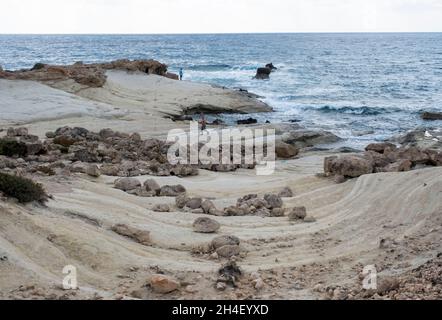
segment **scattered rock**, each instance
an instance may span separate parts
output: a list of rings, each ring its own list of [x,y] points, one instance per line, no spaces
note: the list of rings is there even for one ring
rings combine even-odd
[[[220,228],[220,224],[216,221],[212,219],[206,217],[202,217],[197,219],[196,219],[194,223],[193,224],[194,231],[200,233],[213,233],[217,232]]]
[[[211,243],[211,247],[215,250],[224,246],[229,245],[238,245],[240,244],[240,240],[238,237],[230,235],[222,235],[224,236],[219,236],[213,239]]]
[[[377,294],[382,295],[383,295],[393,290],[394,290],[398,289],[400,284],[398,280],[396,278],[390,277],[385,277],[383,278],[379,278],[377,282],[377,291],[376,289]]]
[[[237,281],[241,278],[242,274],[242,272],[234,260],[230,260],[220,268],[218,272],[220,276],[221,277],[217,280],[222,283],[227,283],[231,285],[235,286]]]
[[[278,193],[278,196],[282,198],[289,198],[294,196],[293,192],[290,187],[286,187]]]
[[[219,257],[228,258],[230,258],[234,256],[238,256],[240,253],[240,247],[237,245],[226,245],[216,249],[216,253],[217,253]]]
[[[152,210],[156,212],[170,212],[171,210],[168,204],[158,204],[154,206]]]
[[[155,274],[150,277],[149,283],[154,292],[161,294],[167,294],[179,289],[180,285],[179,282],[172,278],[168,276],[160,274]]]
[[[159,194],[161,189],[158,183],[153,179],[147,179],[144,183],[145,190],[148,192],[153,192],[158,195]]]
[[[216,215],[217,210],[215,206],[212,201],[208,200],[204,200],[201,205],[201,209],[202,208],[204,213],[207,214]]]
[[[167,186],[162,186],[160,190],[160,196],[169,197],[175,197],[180,195],[181,194],[186,193],[186,189],[181,185],[175,185],[169,186],[171,185],[165,185]]]
[[[200,198],[191,198],[189,199],[188,199],[185,206],[191,209],[197,209],[201,208],[202,204],[202,199]]]
[[[267,194],[264,196],[264,200],[268,203],[268,208],[271,209],[276,208],[280,208],[283,206],[283,202],[280,196],[273,194]]]
[[[304,207],[294,207],[291,211],[288,216],[290,221],[297,220],[303,220],[305,219],[307,215],[306,208]]]
[[[114,183],[115,188],[124,191],[129,191],[137,189],[137,188],[141,187],[141,184],[139,180],[134,178],[119,178],[121,179],[117,179]]]
[[[391,143],[386,142],[384,143],[373,143],[368,145],[365,149],[367,151],[372,151],[383,154],[386,152],[384,151],[388,149],[391,151],[396,150],[397,146]]]
[[[86,167],[86,174],[92,177],[99,177],[101,175],[100,170],[96,164],[91,164]]]
[[[285,213],[285,210],[282,208],[274,208],[273,210],[272,208],[271,215],[273,217],[283,217]]]
[[[186,206],[186,202],[187,203],[189,199],[186,195],[187,194],[181,194],[176,197],[175,201],[177,208],[182,209]]]

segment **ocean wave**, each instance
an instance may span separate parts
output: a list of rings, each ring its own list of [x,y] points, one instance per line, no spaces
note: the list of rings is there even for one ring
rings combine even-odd
[[[221,70],[232,69],[232,66],[227,64],[206,64],[202,65],[193,65],[188,67],[189,70],[198,71],[217,71]]]
[[[315,107],[307,107],[303,110],[310,110],[317,111],[323,113],[337,113],[357,115],[367,116],[370,115],[376,115],[389,113],[398,112],[402,110],[395,108],[370,107],[365,106],[361,107],[352,107],[348,106],[340,107],[324,106],[319,108]]]

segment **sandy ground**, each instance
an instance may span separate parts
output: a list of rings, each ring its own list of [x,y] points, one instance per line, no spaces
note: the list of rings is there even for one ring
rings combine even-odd
[[[0,202],[0,257],[7,257],[0,261],[0,297],[11,299],[93,298],[116,299],[132,298],[155,299],[174,298],[201,299],[222,298],[321,299],[325,296],[316,288],[340,285],[360,286],[359,276],[364,266],[374,264],[382,275],[399,275],[423,264],[442,251],[442,168],[433,168],[401,173],[383,173],[366,175],[339,185],[314,174],[322,172],[324,153],[307,153],[294,160],[278,161],[275,174],[268,176],[256,176],[253,170],[240,170],[234,173],[222,173],[200,170],[200,176],[186,178],[170,177],[153,177],[160,184],[183,184],[190,195],[213,199],[218,208],[234,204],[239,197],[251,193],[263,194],[278,191],[287,186],[293,189],[295,197],[283,199],[285,207],[306,206],[309,215],[316,219],[315,223],[290,222],[287,217],[274,218],[250,216],[238,217],[214,217],[221,225],[218,235],[234,235],[240,238],[243,253],[237,262],[245,274],[236,287],[220,291],[215,288],[217,271],[224,262],[209,255],[196,253],[195,249],[210,242],[216,235],[193,233],[192,222],[201,215],[183,212],[158,213],[151,210],[158,203],[174,203],[174,198],[142,198],[113,189],[114,177],[93,178],[80,174],[68,177],[39,177],[53,197],[45,207],[33,204],[22,206],[8,200]],[[177,125],[162,117],[164,109],[170,104],[170,110],[180,109],[179,100],[171,101],[168,84],[154,102],[147,102],[164,80],[147,77],[146,82],[118,73],[112,74],[107,88],[81,91],[73,95],[49,88],[43,89],[42,101],[47,94],[55,99],[42,102],[32,100],[42,113],[46,112],[44,104],[55,106],[57,102],[79,101],[86,115],[37,122],[29,111],[24,118],[32,132],[42,133],[63,125],[78,125],[93,129],[108,127],[123,131],[160,135],[170,126]],[[181,282],[181,289],[167,295],[154,294],[146,285],[150,275],[159,272],[173,276]],[[152,246],[145,246],[111,232],[110,227],[119,222],[151,232]],[[62,269],[66,264],[77,267],[80,291],[64,291],[60,289],[63,277]],[[264,287],[257,291],[250,282],[251,272],[258,272],[264,281]],[[11,100],[30,107],[26,97],[13,97],[13,89],[0,91]],[[125,112],[125,116],[112,118],[102,117],[103,108]],[[379,247],[382,238],[394,243],[394,250]],[[186,88],[195,84],[184,83],[176,95],[186,96]],[[33,90],[40,90],[39,84],[26,84]],[[146,121],[156,122],[156,127],[146,126]],[[141,102],[135,98],[145,94]],[[66,110],[66,115],[70,114],[71,104]],[[125,89],[115,89],[124,83]],[[187,99],[207,99],[203,96]],[[139,177],[141,182],[150,177]],[[130,98],[129,92],[138,92]]]

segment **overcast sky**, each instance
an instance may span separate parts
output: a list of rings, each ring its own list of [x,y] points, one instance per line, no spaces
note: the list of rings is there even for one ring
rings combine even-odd
[[[0,0],[0,33],[184,33],[224,33],[247,32],[357,32],[372,31],[387,32],[442,31],[442,0],[37,0]]]

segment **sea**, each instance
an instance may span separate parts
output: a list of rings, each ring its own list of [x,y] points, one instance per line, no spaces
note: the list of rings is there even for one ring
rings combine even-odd
[[[348,145],[359,147],[373,141],[380,141],[419,127],[437,129],[442,127],[442,121],[425,122],[419,118],[422,111],[442,111],[442,33],[389,33],[297,34],[285,33],[281,34],[211,34],[189,35],[0,35],[0,65],[5,69],[14,70],[31,67],[38,62],[53,64],[69,64],[79,61],[87,63],[102,62],[119,59],[155,59],[167,64],[170,72],[178,72],[179,68],[183,68],[185,81],[203,82],[235,89],[245,89],[258,95],[276,110],[272,113],[245,115],[223,115],[223,120],[233,124],[236,120],[251,116],[261,121],[298,123],[309,129],[321,129],[331,131],[345,139]],[[267,80],[254,80],[256,69],[271,62],[278,68]]]

